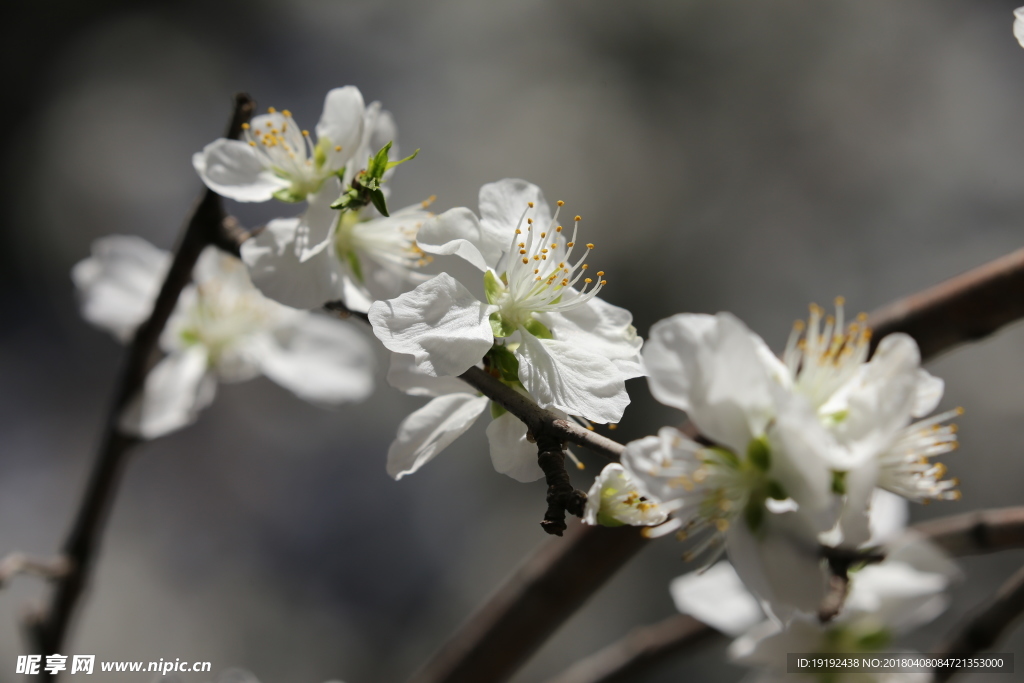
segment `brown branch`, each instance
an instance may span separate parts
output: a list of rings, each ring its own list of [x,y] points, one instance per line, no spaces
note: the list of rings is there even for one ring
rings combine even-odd
[[[992,648],[1000,638],[1024,613],[1024,567],[1013,575],[984,606],[979,609],[935,651],[936,655],[970,656]],[[951,667],[936,670],[934,680],[940,682],[948,680],[961,669]]]
[[[894,332],[905,332],[917,341],[923,358],[931,358],[962,343],[979,340],[995,332],[1002,327],[1024,317],[1024,249],[1020,249],[944,282],[894,302],[873,313],[869,318],[868,325],[874,332],[873,339],[875,343],[887,334]]]
[[[557,439],[550,436],[545,436],[537,439],[538,451],[538,463],[545,475],[548,486],[547,499],[548,507],[541,525],[545,532],[552,535],[561,536],[566,529],[565,518],[566,512],[579,517],[583,516],[587,499],[587,494],[573,487],[565,467],[565,455],[562,443]]]
[[[67,572],[57,579],[49,604],[44,610],[31,616],[26,628],[31,635],[33,650],[44,655],[60,652],[70,623],[94,565],[105,526],[126,462],[128,452],[139,440],[120,431],[119,419],[126,406],[143,387],[146,375],[154,363],[160,335],[178,300],[180,293],[190,281],[195,264],[206,245],[224,243],[229,236],[230,223],[226,219],[219,196],[207,189],[194,207],[150,316],[137,330],[130,345],[105,422],[104,432],[83,498],[61,552],[67,563]],[[227,136],[233,138],[239,135],[242,124],[250,118],[255,105],[247,95],[240,94],[235,97],[234,109]],[[43,681],[54,676],[43,673]]]
[[[931,520],[914,525],[912,528],[926,537],[954,557],[991,553],[1016,548],[1024,548],[1024,506],[975,511]]]

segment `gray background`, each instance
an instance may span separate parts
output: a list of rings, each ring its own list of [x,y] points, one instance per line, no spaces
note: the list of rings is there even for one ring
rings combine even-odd
[[[189,157],[222,131],[233,91],[246,89],[264,106],[289,107],[303,126],[313,127],[327,89],[351,83],[395,113],[403,149],[423,148],[420,157],[395,174],[392,203],[400,206],[437,193],[437,209],[475,204],[479,185],[505,176],[528,178],[584,216],[586,239],[599,245],[592,262],[610,274],[605,298],[632,309],[642,335],[659,318],[681,311],[734,311],[778,349],[808,303],[844,294],[852,311],[870,309],[1020,247],[1024,206],[1024,53],[1011,34],[1013,2],[648,0],[289,2],[52,2],[12,8],[0,26],[4,216],[0,254],[0,549],[49,554],[58,546],[79,496],[122,354],[119,345],[77,317],[68,272],[99,235],[133,232],[169,249],[199,185]],[[522,557],[541,542],[544,484],[521,485],[492,471],[480,426],[419,473],[396,484],[383,472],[386,448],[401,417],[423,403],[382,385],[369,402],[331,412],[311,408],[267,380],[223,387],[195,427],[140,448],[129,469],[108,532],[96,580],[68,653],[94,653],[101,659],[189,659],[250,668],[265,683],[400,681],[428,656]],[[1018,325],[981,344],[950,352],[930,368],[948,381],[944,406],[963,405],[962,449],[946,461],[963,482],[963,502],[913,508],[913,519],[1021,502],[1024,401],[1024,330]],[[636,559],[538,654],[516,680],[539,681],[639,625],[672,614],[666,583],[685,569],[674,541],[663,541]],[[911,642],[925,648],[1021,563],[1020,552],[965,562],[970,582],[958,588],[953,612]],[[0,681],[13,680],[20,611],[43,594],[38,581],[24,577],[0,594]],[[644,681],[735,680],[743,675],[712,648],[651,673]],[[635,439],[679,418],[651,401],[643,380],[630,383],[634,401],[617,436]],[[230,207],[250,226],[287,211],[288,206]],[[1018,632],[1001,649],[1022,651]]]

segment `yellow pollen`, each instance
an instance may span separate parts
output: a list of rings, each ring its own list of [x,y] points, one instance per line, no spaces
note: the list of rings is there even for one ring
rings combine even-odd
[[[822,308],[818,305],[814,303],[810,304],[809,309],[812,315],[820,315],[824,312]]]
[[[522,255],[526,254],[528,252],[524,249],[520,249],[519,253]]]
[[[268,113],[272,113],[270,114],[276,113],[277,110],[273,107],[268,107]]]
[[[268,128],[272,128],[273,124],[272,122],[268,121],[266,124],[266,125]]]
[[[585,278],[584,282],[587,284],[589,284],[593,282],[594,281],[590,278]]]
[[[728,520],[724,519],[717,519],[715,523],[716,527],[719,532],[724,532],[728,530],[729,524]]]
[[[547,250],[546,248],[541,250],[541,253],[544,254],[548,253],[548,248]]]
[[[533,219],[532,218],[528,218],[527,220],[528,224],[532,224],[533,223]]]
[[[561,283],[563,287],[564,287],[568,286],[569,282],[568,279],[563,279]]]
[[[574,219],[577,222],[582,220],[581,216],[580,215],[576,215]]]
[[[534,208],[534,204],[532,201],[527,203],[529,208]]]
[[[937,479],[940,479],[946,474],[947,470],[946,466],[942,463],[936,463],[935,465],[936,471],[935,475]]]
[[[338,145],[337,144],[334,148],[335,153],[336,152],[340,152],[342,150],[342,146]]]
[[[552,243],[551,245],[551,249],[557,249],[557,243]]]
[[[856,319],[857,321],[862,323],[867,320],[868,316],[866,313],[863,312],[859,314],[858,315]]]
[[[955,486],[959,486],[960,482],[959,478],[955,477],[950,480],[950,482]]]
[[[608,429],[613,430],[617,429],[618,425],[614,423],[608,425]]]
[[[528,264],[529,263],[529,259],[527,258],[523,258],[522,260],[524,264]]]
[[[594,431],[594,427],[591,425],[587,425],[586,428],[589,431]]]
[[[304,129],[304,130],[301,131],[303,136],[305,137],[309,137],[310,134],[309,131]]]
[[[837,296],[834,301],[835,306],[843,306],[845,303],[845,298],[842,296]]]
[[[556,228],[556,232],[561,232],[563,229],[563,227],[561,226],[557,226]]]
[[[559,200],[556,202],[559,207],[560,207],[564,205],[564,201],[560,200]]]
[[[678,530],[675,535],[678,541],[685,541],[688,537],[688,536],[687,532],[683,530]]]
[[[536,274],[540,273],[539,272],[539,269],[535,269],[534,272]]]
[[[542,232],[540,235],[541,239],[546,238],[546,232]]]
[[[248,123],[242,123],[241,126],[243,130],[249,130],[250,128],[250,124]]]
[[[515,234],[521,234],[521,230],[517,228],[515,232]]]
[[[538,255],[534,255],[533,258],[535,260],[541,260],[541,257]]]
[[[603,271],[598,271],[597,274],[598,277],[601,277],[605,275],[605,272]]]
[[[589,243],[586,245],[589,251],[594,249],[594,245],[593,243]]]
[[[607,280],[602,279],[599,284],[603,286],[607,284]]]
[[[568,242],[567,245],[568,248],[572,248],[574,246],[574,242]]]
[[[287,110],[283,110],[282,113],[285,117],[291,117],[291,113],[290,111],[286,109]]]
[[[255,147],[257,146],[255,141],[249,141],[249,143],[248,144],[253,147]]]
[[[963,415],[964,413],[964,408],[960,407],[957,407],[955,410],[956,414],[959,415]]]
[[[957,490],[955,490],[951,492],[951,500],[956,501],[960,500],[962,499],[962,495],[961,491]]]
[[[585,270],[589,268],[589,264],[583,264],[581,267],[582,270]]]

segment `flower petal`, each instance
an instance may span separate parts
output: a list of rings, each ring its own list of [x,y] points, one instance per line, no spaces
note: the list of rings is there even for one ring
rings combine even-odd
[[[210,143],[204,149],[193,156],[193,166],[207,187],[222,196],[241,202],[261,202],[271,200],[275,192],[289,186],[289,182],[276,176],[266,168],[256,152],[245,142],[221,138]]]
[[[534,205],[528,215],[545,230],[551,219],[551,212],[540,188],[533,184],[520,179],[503,179],[496,182],[483,185],[479,193],[479,204],[481,220],[486,230],[500,237],[502,249],[506,249],[512,238],[519,221],[532,201]]]
[[[352,160],[364,167],[365,160],[352,159],[358,151],[364,132],[364,100],[358,88],[353,85],[333,89],[326,94],[322,115],[316,127],[317,143],[322,146],[327,158],[325,165],[328,170],[337,170],[346,165]]]
[[[944,381],[923,369],[918,369],[915,400],[912,412],[912,416],[916,418],[924,417],[934,411],[943,396],[944,390]]]
[[[442,395],[457,393],[470,393],[474,391],[468,384],[455,377],[435,377],[425,373],[417,367],[413,356],[405,354],[392,353],[389,371],[387,377],[389,385],[409,395],[434,397]]]
[[[469,393],[459,393],[437,397],[407,417],[400,425],[395,439],[388,451],[387,473],[397,480],[418,470],[469,428],[488,407],[489,399]]]
[[[122,341],[126,341],[133,335],[136,328],[148,317],[170,263],[170,255],[139,237],[114,235],[98,239],[91,246],[92,255],[74,266],[71,276],[78,291],[82,315],[91,324],[109,331]]]
[[[417,235],[417,243],[425,252],[441,255],[457,255],[483,271],[496,266],[504,249],[508,246],[509,236],[478,220],[476,216],[467,208],[460,207],[451,209],[425,222]]]
[[[702,433],[740,453],[744,453],[751,439],[761,435],[774,412],[772,386],[759,347],[765,343],[730,313],[720,313],[715,316],[695,314],[680,314],[656,323],[652,328],[643,356],[651,392],[659,402],[686,411]]]
[[[542,408],[553,407],[573,415],[578,415],[599,423],[618,422],[629,402],[622,375],[611,361],[581,348],[570,342],[551,339],[540,339],[521,329],[522,342],[514,352],[519,361],[519,379]]]
[[[296,253],[294,245],[300,218],[270,220],[265,228],[242,244],[241,255],[249,270],[253,282],[265,296],[291,307],[302,309],[318,309],[325,303],[342,297],[341,277],[336,261],[328,249],[303,262]]]
[[[486,431],[490,446],[490,454],[495,470],[521,482],[531,482],[545,476],[539,465],[537,445],[526,440],[527,426],[508,411],[500,416],[492,420]]]
[[[122,415],[120,425],[125,432],[147,439],[157,438],[194,422],[200,410],[212,401],[216,387],[216,382],[208,371],[208,358],[205,346],[193,345],[180,352],[168,355],[153,368],[146,378],[143,391],[130,402]]]
[[[478,363],[493,344],[493,334],[488,316],[497,308],[480,302],[460,283],[446,273],[441,273],[407,293],[388,301],[377,301],[370,308],[368,314],[374,333],[389,350],[414,356],[417,366],[431,376],[456,376]]]
[[[724,633],[734,637],[740,635],[765,618],[757,600],[747,589],[730,563],[722,561],[702,572],[694,571],[673,579],[670,584],[670,592],[676,607],[681,613],[690,615]]]
[[[643,342],[632,323],[632,315],[628,310],[615,306],[595,297],[582,305],[564,312],[543,314],[535,316],[551,330],[555,338],[566,341],[606,358],[615,364],[624,379],[642,376],[644,372],[641,361],[640,352]],[[562,301],[568,302],[579,297],[579,292],[565,288]]]
[[[279,327],[272,332],[273,344],[268,345],[260,360],[262,371],[266,376],[309,402],[333,404],[349,401],[362,401],[373,392],[375,358],[373,350],[364,336],[347,323],[308,312],[299,316],[290,324]]]

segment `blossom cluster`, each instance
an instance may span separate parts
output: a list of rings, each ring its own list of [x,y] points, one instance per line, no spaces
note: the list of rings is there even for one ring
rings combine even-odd
[[[709,566],[725,551],[733,564],[716,566],[699,579],[737,588],[723,602],[740,606],[743,636],[735,648],[754,661],[761,647],[780,639],[866,637],[871,628],[894,628],[884,607],[898,600],[925,602],[890,616],[930,613],[953,571],[903,561],[896,547],[882,565],[861,568],[845,609],[832,627],[813,621],[830,585],[829,551],[857,554],[878,546],[877,527],[892,496],[918,502],[957,499],[957,484],[933,458],[956,448],[955,410],[932,415],[943,396],[943,382],[920,367],[918,346],[908,335],[892,334],[874,344],[864,316],[847,323],[841,298],[833,316],[812,305],[808,322],[797,322],[781,356],[733,315],[680,313],[652,325],[646,344],[633,326],[631,313],[600,298],[609,276],[589,263],[598,248],[584,239],[583,220],[524,179],[504,179],[481,186],[477,212],[462,206],[434,215],[429,200],[389,213],[385,183],[401,161],[390,161],[397,131],[390,115],[350,86],[329,91],[314,137],[286,111],[271,109],[244,126],[242,140],[215,140],[192,158],[195,169],[208,188],[233,201],[306,204],[298,215],[274,218],[241,245],[241,260],[208,246],[160,341],[165,355],[120,418],[123,430],[147,439],[161,436],[192,422],[213,397],[217,381],[241,381],[261,373],[310,402],[330,404],[364,399],[373,389],[374,351],[356,327],[318,311],[330,301],[367,317],[375,337],[392,353],[387,380],[395,389],[431,400],[402,421],[387,456],[386,471],[397,480],[420,469],[487,412],[490,455],[496,470],[524,483],[542,477],[537,446],[524,421],[459,378],[474,367],[555,415],[584,425],[618,423],[629,402],[625,380],[645,376],[655,399],[686,414],[692,430],[669,426],[627,445],[621,462],[607,466],[591,485],[583,518],[588,524],[645,526],[650,537],[674,534]],[[126,340],[149,314],[172,257],[138,238],[114,236],[99,240],[73,273],[86,319]],[[729,610],[705,610],[694,597],[716,592],[682,586],[676,600],[714,626]],[[459,258],[478,272],[460,281],[439,264]],[[942,577],[929,583],[907,572]]]

